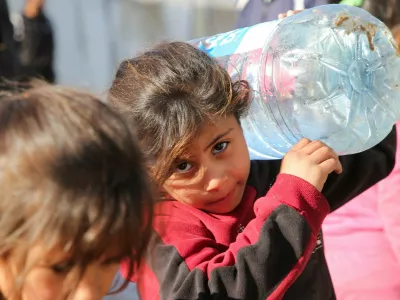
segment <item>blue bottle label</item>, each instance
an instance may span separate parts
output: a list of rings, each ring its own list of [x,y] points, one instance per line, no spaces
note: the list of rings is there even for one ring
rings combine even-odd
[[[280,21],[273,21],[255,25],[255,26],[238,29],[230,32],[218,34],[214,36],[203,39],[192,41],[198,48],[213,57],[220,57],[229,56],[235,54],[249,52],[263,47],[268,39],[273,30]]]
[[[249,28],[248,26],[247,28],[239,29],[226,33],[219,34],[211,37],[205,40],[200,43],[199,48],[207,53],[212,56],[216,57],[234,54],[241,42],[244,36],[248,32]]]

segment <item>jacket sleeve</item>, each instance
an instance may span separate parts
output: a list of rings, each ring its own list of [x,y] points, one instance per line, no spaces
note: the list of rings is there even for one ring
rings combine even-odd
[[[384,180],[378,183],[378,193],[379,197],[378,202],[378,210],[384,225],[385,233],[398,260],[400,262],[400,187],[400,140],[399,142],[400,134],[399,130],[397,133],[398,142],[397,140],[396,164],[391,174]],[[398,129],[400,128],[400,121],[397,126]]]
[[[343,167],[343,173],[339,175],[333,173],[329,176],[322,192],[327,199],[330,205],[331,211],[335,210],[343,205],[389,175],[393,168],[395,163],[396,141],[396,130],[395,126],[388,136],[384,140],[374,147],[366,151],[356,154],[339,157]]]
[[[155,228],[160,238],[147,262],[146,272],[138,274],[138,283],[141,299],[154,299],[154,289],[158,289],[159,297],[167,300],[180,299],[235,299],[280,299],[285,292],[299,275],[305,266],[316,245],[317,237],[323,220],[329,211],[329,207],[323,195],[307,182],[294,176],[282,174],[277,177],[275,183],[267,194],[257,200],[254,206],[255,217],[237,237],[236,241],[227,248],[216,243],[211,233],[199,220],[179,212],[156,216]],[[255,197],[257,191],[247,187],[244,197]],[[154,283],[146,282],[146,288],[141,288],[140,278],[147,280],[153,277]]]

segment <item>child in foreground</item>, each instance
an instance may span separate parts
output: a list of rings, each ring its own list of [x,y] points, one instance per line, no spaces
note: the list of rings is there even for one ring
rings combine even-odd
[[[124,286],[110,286],[121,260],[126,259],[139,263],[146,249],[152,222],[152,193],[142,165],[142,156],[125,124],[115,112],[90,95],[60,87],[40,86],[20,94],[0,96],[0,299],[16,300],[101,299],[109,290],[116,291]],[[133,269],[128,267],[128,274],[133,275]]]
[[[302,140],[280,161],[250,161],[239,119],[244,116],[251,100],[251,94],[246,81],[232,82],[226,71],[204,53],[185,43],[175,42],[160,45],[134,58],[122,62],[110,91],[110,101],[137,129],[139,141],[146,156],[150,173],[163,194],[163,200],[158,204],[162,213],[156,213],[154,226],[156,245],[134,278],[126,273],[132,264],[128,261],[121,267],[125,278],[136,281],[141,299],[308,299],[336,299],[324,257],[321,224],[328,212],[336,209],[389,174],[393,167],[396,142],[395,130],[383,141],[373,148],[362,153],[339,158],[334,151],[319,141]]]

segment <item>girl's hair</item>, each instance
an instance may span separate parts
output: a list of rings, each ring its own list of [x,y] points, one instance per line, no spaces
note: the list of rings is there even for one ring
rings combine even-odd
[[[142,162],[142,155],[134,141],[132,133],[119,116],[107,106],[88,94],[60,87],[44,85],[16,95],[1,95],[0,103],[0,256],[6,257],[16,249],[19,254],[23,248],[21,259],[25,259],[30,247],[38,242],[50,248],[59,247],[72,256],[72,261],[81,274],[90,263],[100,258],[115,246],[117,258],[128,259],[139,265],[144,256],[150,235],[153,210],[153,195]],[[131,266],[127,279],[132,275],[134,266]],[[25,265],[25,275],[29,267]]]
[[[188,145],[199,133],[205,122],[212,122],[216,117],[234,115],[239,119],[246,113],[250,102],[250,91],[248,85],[245,81],[239,81],[232,83],[230,76],[220,65],[206,54],[194,47],[184,42],[171,42],[162,44],[131,59],[126,60],[121,63],[110,91],[110,102],[127,117],[129,121],[137,127],[137,133],[143,149],[151,166],[151,173],[157,184],[161,184],[170,176],[174,162],[184,152]]]

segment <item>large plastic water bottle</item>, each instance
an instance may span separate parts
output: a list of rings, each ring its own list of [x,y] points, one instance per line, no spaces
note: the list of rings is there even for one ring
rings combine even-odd
[[[228,71],[234,79],[243,79],[249,82],[253,91],[253,98],[249,114],[241,121],[252,159],[279,159],[298,141],[303,137],[321,140],[330,146],[340,155],[357,153],[373,147],[386,137],[400,116],[400,59],[396,44],[389,29],[379,20],[360,8],[343,5],[325,5],[303,11],[298,14],[279,21],[269,22],[189,42],[218,60]]]

